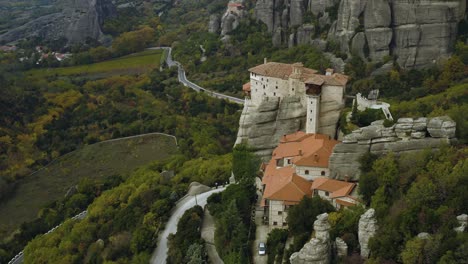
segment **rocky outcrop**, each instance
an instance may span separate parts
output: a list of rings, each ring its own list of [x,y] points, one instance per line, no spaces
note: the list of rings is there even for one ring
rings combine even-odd
[[[1,35],[0,36],[0,42],[10,42],[22,39],[36,36],[49,41],[59,40],[64,38],[68,44],[84,42],[88,38],[101,41],[104,41],[104,35],[101,29],[102,24],[105,18],[116,15],[115,7],[110,0],[84,0],[80,1],[72,0],[67,0],[62,4],[63,8],[61,12],[40,17],[19,27],[13,29]]]
[[[331,24],[328,34],[328,39],[339,43],[342,53],[362,55],[375,62],[382,61],[386,56],[395,55],[400,66],[409,68],[426,66],[449,55],[457,33],[457,24],[466,14],[466,0],[356,0],[258,0],[255,6],[255,18],[267,25],[268,30],[273,36],[273,42],[274,46],[310,44],[314,45],[313,41],[309,43],[309,37],[305,42],[303,36],[304,32],[300,30],[304,23],[311,23],[305,17],[312,14],[317,20],[320,29],[316,28],[314,33],[324,30]],[[337,17],[331,17],[328,9],[339,4]],[[310,35],[314,39],[314,34]]]
[[[457,33],[457,23],[463,18],[466,8],[466,2],[462,0],[454,0],[448,1],[440,0],[428,1],[398,0],[342,0],[340,4],[337,21],[333,24],[328,37],[341,43],[341,51],[350,53],[350,48],[360,54],[365,53],[365,46],[361,45],[362,41],[362,35],[355,41],[351,41],[360,33],[364,32],[368,46],[369,58],[374,61],[381,61],[386,55],[395,55],[399,64],[404,67],[421,67],[430,64],[434,61],[449,55]]]
[[[456,227],[454,230],[457,232],[461,233],[465,231],[468,226],[468,215],[466,214],[462,214],[456,217],[458,221],[460,226]]]
[[[342,143],[336,145],[330,158],[330,177],[343,180],[348,177],[352,180],[358,180],[360,174],[359,165],[359,158],[364,154],[369,152],[380,155],[385,153],[392,152],[396,154],[409,153],[426,149],[437,149],[444,144],[451,144],[455,142],[455,131],[456,123],[446,115],[442,117],[426,118],[401,118],[393,125],[385,128],[383,120],[373,122],[370,126],[364,127],[354,131],[344,137]]]
[[[339,237],[337,237],[335,241],[335,248],[336,254],[338,257],[342,257],[347,256],[348,252],[348,247],[344,240]]]
[[[369,256],[370,252],[368,246],[369,239],[373,237],[376,233],[378,229],[377,221],[375,215],[375,210],[371,208],[371,209],[367,210],[360,218],[359,223],[358,237],[361,250],[361,256],[366,258]]]
[[[298,252],[293,253],[290,258],[291,264],[326,264],[330,263],[330,255],[331,251],[330,244],[330,236],[329,234],[330,226],[328,222],[328,215],[329,214],[325,213],[318,216],[314,224],[315,237],[305,244],[302,249]]]
[[[241,19],[245,17],[247,13],[245,10],[244,0],[230,0],[226,11],[223,15],[221,19],[221,35],[223,36],[228,35],[231,31],[235,29],[239,26]]]
[[[250,100],[247,100],[241,115],[239,129],[237,137],[236,144],[245,143],[256,149],[256,153],[260,156],[268,160],[271,156],[273,149],[276,148],[279,140],[283,135],[290,134],[305,129],[305,121],[307,108],[304,99],[298,96],[286,96],[280,100],[275,97],[265,97],[263,101],[258,105],[254,105]],[[323,98],[320,103],[319,124],[318,133],[329,135],[334,139],[336,132],[336,128],[340,117],[340,113],[344,105],[335,101]]]
[[[208,32],[216,34],[219,33],[220,25],[220,19],[218,15],[216,14],[212,14],[210,17],[208,28]]]
[[[257,154],[262,157],[269,158],[273,150],[276,146],[281,136],[295,132],[304,128],[304,124],[306,113],[306,108],[299,97],[285,97],[280,101],[276,98],[271,98],[267,97],[259,106],[254,106],[249,99],[245,105],[240,120],[240,124],[236,144],[245,143],[253,147],[257,150]]]

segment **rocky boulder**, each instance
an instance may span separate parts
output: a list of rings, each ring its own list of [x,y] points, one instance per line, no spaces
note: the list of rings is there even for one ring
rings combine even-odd
[[[290,260],[291,264],[304,264],[308,263],[315,264],[326,264],[330,263],[330,238],[329,234],[330,226],[328,222],[328,215],[329,214],[325,213],[318,216],[316,221],[314,222],[315,238],[313,238],[307,243],[303,247],[299,252],[296,252],[291,255]]]
[[[343,180],[348,177],[352,180],[359,180],[360,170],[359,158],[367,152],[380,155],[390,152],[397,154],[409,153],[426,149],[437,149],[446,144],[456,143],[455,134],[456,123],[446,115],[442,117],[426,118],[401,118],[393,125],[385,128],[383,120],[374,122],[369,126],[358,129],[343,137],[342,143],[336,145],[331,156],[329,161],[330,173],[330,177]]]
[[[211,17],[210,18],[208,27],[208,31],[215,34],[219,33],[220,25],[220,19],[218,15],[217,14],[213,14],[209,16]]]
[[[460,226],[455,228],[454,230],[457,232],[461,233],[465,231],[468,226],[468,216],[467,214],[463,214],[458,216],[457,215],[457,219],[460,225]]]
[[[369,256],[370,252],[368,246],[369,239],[373,237],[376,233],[378,229],[377,221],[375,215],[375,210],[371,208],[371,209],[367,210],[360,218],[359,223],[358,237],[361,250],[361,256],[365,258]]]
[[[342,257],[347,256],[348,252],[348,247],[344,240],[339,237],[337,237],[335,241],[335,248],[336,254],[338,257]]]

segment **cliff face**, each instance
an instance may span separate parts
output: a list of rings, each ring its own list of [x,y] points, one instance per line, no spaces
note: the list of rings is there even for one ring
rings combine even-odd
[[[83,42],[88,38],[98,40],[102,40],[104,35],[100,29],[105,18],[116,15],[115,7],[110,0],[67,0],[62,5],[63,7],[61,12],[47,15],[38,18],[19,27],[13,29],[0,36],[0,42],[10,42],[25,38],[37,36],[47,40],[55,40],[66,37],[68,44]]]
[[[256,149],[258,155],[268,160],[271,156],[273,149],[277,147],[280,138],[284,135],[293,133],[305,129],[305,123],[307,107],[305,102],[298,96],[287,96],[281,99],[266,97],[258,106],[254,105],[250,100],[246,102],[241,116],[238,134],[236,144],[245,143]],[[323,97],[320,103],[319,124],[318,133],[329,135],[334,139],[336,132],[337,124],[339,120],[341,110],[345,107],[342,103]]]
[[[397,154],[404,153],[409,153],[426,149],[436,149],[440,147],[444,144],[450,144],[455,140],[455,131],[456,123],[447,116],[442,117],[413,119],[411,118],[400,118],[395,125],[388,127],[383,127],[383,121],[378,121],[374,122],[369,126],[361,128],[344,137],[342,143],[336,145],[330,158],[330,177],[343,180],[348,176],[352,180],[359,180],[360,170],[359,158],[365,153],[382,154],[392,152]]]
[[[280,101],[270,98],[266,98],[260,105],[256,106],[249,101],[246,102],[240,120],[240,124],[236,144],[246,143],[256,149],[258,155],[267,159],[271,156],[272,151],[276,147],[281,136],[295,132],[299,130],[304,129],[305,125],[306,108],[299,97],[286,97]]]
[[[286,45],[310,44],[317,41],[318,35],[328,34],[328,39],[337,42],[340,46],[342,52],[356,54],[374,61],[382,61],[385,56],[395,55],[400,65],[408,68],[426,66],[434,61],[449,55],[457,33],[457,24],[466,14],[466,0],[336,0],[257,0],[255,8],[255,17],[266,24],[269,30],[273,35],[273,44],[278,46],[282,44]],[[315,17],[316,22],[312,24],[310,17]],[[331,14],[337,9],[337,14]]]

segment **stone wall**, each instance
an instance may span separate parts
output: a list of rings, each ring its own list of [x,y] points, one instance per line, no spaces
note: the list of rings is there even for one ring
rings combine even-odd
[[[456,141],[455,136],[456,123],[446,115],[442,117],[426,118],[400,118],[392,127],[385,127],[382,120],[374,122],[369,126],[361,128],[344,137],[342,143],[336,145],[330,158],[330,178],[345,180],[347,175],[351,180],[359,180],[360,173],[359,166],[359,158],[364,154],[370,152],[374,154],[382,154],[392,152],[398,154],[405,153],[409,153],[426,149],[437,149],[444,144],[451,144]]]

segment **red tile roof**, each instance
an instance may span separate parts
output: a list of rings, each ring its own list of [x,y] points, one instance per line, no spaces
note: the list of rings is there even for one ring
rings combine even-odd
[[[301,131],[299,131],[293,134],[283,136],[280,140],[280,144],[273,152],[273,161],[279,159],[290,157],[292,158],[292,163],[299,166],[317,167],[328,168],[328,162],[334,147],[340,142],[329,137],[330,136],[319,134],[307,134]]]
[[[329,192],[331,198],[344,197],[350,194],[356,185],[355,183],[348,182],[331,179],[325,177],[321,177],[316,179],[315,179],[311,187],[312,192],[315,190],[320,190]]]
[[[297,63],[291,64],[272,62],[268,62],[249,69],[249,72],[264,76],[279,78],[287,80],[293,74],[295,66],[301,69],[301,73],[299,78],[306,83],[318,85],[326,84],[330,85],[345,86],[348,80],[348,76],[342,74],[336,73],[331,74],[333,75],[324,75],[320,74],[317,70],[312,69],[303,67],[301,63]]]
[[[266,185],[263,196],[265,199],[274,200],[278,200],[287,201],[293,204],[300,202],[304,196],[311,196],[311,183],[299,176],[294,173],[294,168],[290,167],[285,167],[277,169],[274,167],[275,165],[269,164],[266,171],[262,182]]]
[[[251,85],[249,81],[247,84],[246,82],[243,86],[243,89],[241,90],[246,91],[251,91]]]

